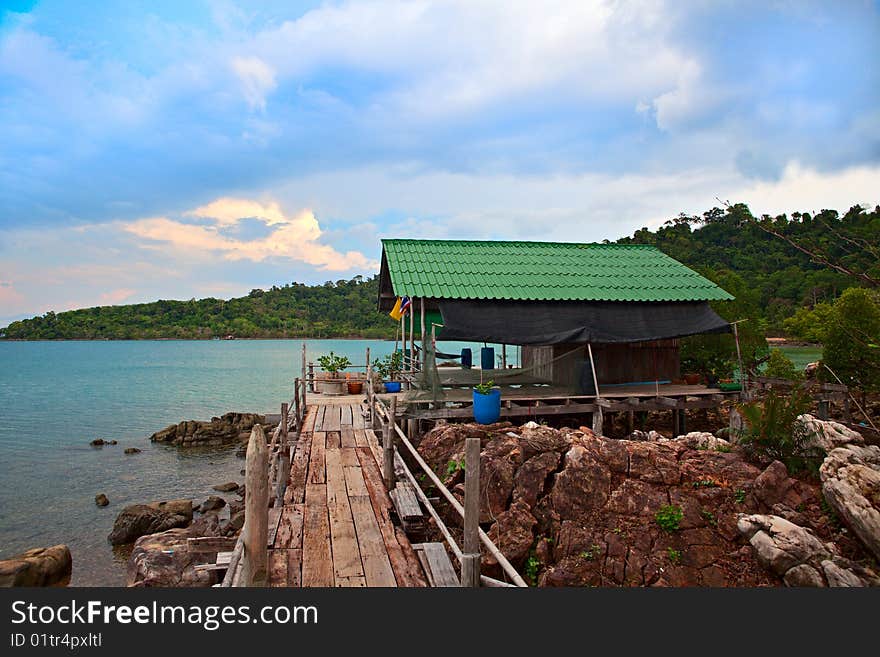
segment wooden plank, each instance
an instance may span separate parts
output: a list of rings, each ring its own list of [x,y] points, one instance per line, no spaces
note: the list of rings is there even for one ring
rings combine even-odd
[[[447,552],[443,544],[436,542],[424,543],[413,547],[418,551],[420,549],[424,556],[429,574],[429,579],[433,580],[433,586],[438,587],[459,587],[460,583]]]
[[[364,575],[359,544],[348,496],[343,468],[339,449],[327,449],[326,454],[327,488],[327,503],[329,514],[334,574],[336,578],[358,577]]]
[[[351,427],[353,424],[353,410],[352,405],[348,404],[340,406],[340,427]]]
[[[304,504],[294,504],[283,508],[274,545],[275,549],[283,549],[300,548],[302,544],[303,528]]]
[[[403,521],[419,521],[423,520],[423,514],[417,497],[411,483],[408,481],[398,481],[395,489],[390,492],[390,496],[397,512],[399,518]]]
[[[357,445],[353,428],[343,426],[341,433],[341,448],[355,448]]]
[[[327,405],[323,423],[323,431],[340,431],[341,427],[340,416],[341,418],[341,406],[337,404],[337,405]]]
[[[267,547],[273,547],[275,542],[280,520],[281,520],[282,508],[278,507],[274,507],[268,510],[268,530]]]
[[[269,587],[286,587],[288,579],[288,550],[284,549],[270,549],[268,556],[268,576],[267,583]]]
[[[325,457],[326,437],[326,433],[317,431],[313,434],[311,447],[308,484],[322,484],[326,482],[325,473]]]
[[[339,431],[328,431],[326,437],[326,449],[336,449],[338,450],[341,446],[341,436]]]
[[[369,444],[367,440],[366,433],[363,429],[355,429],[354,432],[356,447],[369,447]]]
[[[317,432],[320,431],[324,431],[324,420],[325,414],[327,407],[326,405],[317,405],[315,415],[314,426],[313,431]]]
[[[304,510],[303,546],[302,557],[302,587],[334,587],[334,579],[332,553],[330,539],[330,527],[328,509],[326,504],[309,504],[309,492],[319,485],[311,485],[307,489],[307,501]],[[323,484],[319,487],[325,491],[326,500],[326,488]]]
[[[356,405],[352,407],[352,426],[354,430],[363,429],[366,427],[366,420],[364,416],[364,405]]]
[[[340,450],[343,466],[348,467],[361,467],[356,451],[356,448],[344,448]]]
[[[369,493],[364,480],[362,470],[359,465],[354,467],[344,465],[344,472],[348,494],[350,497],[355,496],[361,496],[368,497]],[[354,449],[350,451],[354,454]]]
[[[352,513],[357,532],[357,536],[367,585],[371,587],[396,587],[397,583],[375,514],[373,510],[369,495],[351,497],[350,501]]]
[[[356,450],[361,466],[361,472],[368,490],[369,496],[385,547],[399,586],[414,587],[423,587],[427,585],[424,574],[404,533],[394,527],[390,515],[392,503],[384,486],[381,473],[370,449],[365,447],[360,447]]]
[[[321,506],[326,507],[327,503],[327,499],[326,484],[310,484],[312,483],[306,485],[305,502],[305,506]]]
[[[286,549],[288,559],[287,576],[287,587],[302,587],[302,549]]]
[[[368,444],[371,450],[376,464],[381,463],[383,458],[381,446],[379,444],[378,438],[375,432],[371,429],[366,429],[365,432]]]
[[[310,433],[314,431],[317,413],[319,407],[316,404],[311,406],[307,407],[301,430],[302,433]]]
[[[285,491],[284,504],[301,504],[304,500],[306,484],[308,479],[308,473],[310,458],[312,438],[312,434],[304,434],[297,443],[291,464],[289,485]]]
[[[362,576],[357,577],[345,577],[336,579],[336,587],[346,587],[363,588],[367,586],[366,579]]]

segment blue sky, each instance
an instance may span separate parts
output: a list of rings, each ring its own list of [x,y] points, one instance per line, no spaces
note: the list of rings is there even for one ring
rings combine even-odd
[[[575,2],[238,2],[227,0],[112,2],[0,1],[0,324],[46,311],[162,298],[227,297],[286,281],[322,282],[375,271],[383,236],[589,240],[616,239],[684,212],[702,212],[723,199],[747,202],[756,214],[880,204],[880,2],[845,2],[613,2],[586,0]]]

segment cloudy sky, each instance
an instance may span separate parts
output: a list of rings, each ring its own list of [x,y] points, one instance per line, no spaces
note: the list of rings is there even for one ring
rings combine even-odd
[[[699,213],[723,199],[746,202],[756,214],[880,204],[880,3],[873,1],[516,1],[311,2],[214,0],[68,1],[0,0],[0,323],[46,311],[167,298],[228,297],[286,281],[320,282],[375,272],[383,236],[544,239],[574,241],[616,239],[684,212]]]

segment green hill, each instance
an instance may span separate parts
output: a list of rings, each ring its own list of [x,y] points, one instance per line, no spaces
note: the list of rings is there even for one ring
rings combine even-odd
[[[15,339],[115,339],[247,337],[393,337],[394,326],[386,314],[377,312],[378,276],[311,285],[293,283],[265,290],[254,289],[248,296],[225,301],[213,298],[185,301],[159,301],[143,304],[101,307],[55,313],[15,322],[0,331],[0,337]],[[762,230],[745,205],[737,204],[725,210],[714,208],[700,216],[679,216],[654,232],[644,228],[617,242],[652,244],[718,283],[737,297],[735,302],[716,304],[720,313],[731,320],[749,317],[754,331],[783,334],[783,321],[799,309],[836,298],[845,289],[858,284],[858,279],[818,263],[785,241]],[[880,206],[869,212],[856,205],[842,216],[827,210],[815,215],[796,213],[790,217],[762,217],[765,226],[848,269],[869,274],[875,280],[880,278]]]

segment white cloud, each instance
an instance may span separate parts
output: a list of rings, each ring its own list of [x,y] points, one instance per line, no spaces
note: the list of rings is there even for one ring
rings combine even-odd
[[[231,66],[239,81],[243,95],[251,109],[265,110],[267,97],[276,87],[275,72],[271,67],[258,57],[250,56],[248,57],[234,57],[231,62]]]
[[[278,258],[298,261],[328,271],[366,271],[377,268],[378,264],[357,251],[339,252],[330,245],[319,243],[322,231],[313,211],[305,209],[292,216],[285,215],[277,202],[260,203],[251,200],[224,197],[183,214],[211,219],[210,225],[196,225],[164,217],[144,218],[126,225],[125,230],[141,238],[166,244],[177,249],[198,253],[220,253],[225,259],[233,261],[246,260],[261,262],[269,258]],[[268,236],[251,240],[231,237],[221,231],[246,218],[256,218],[275,228]]]

